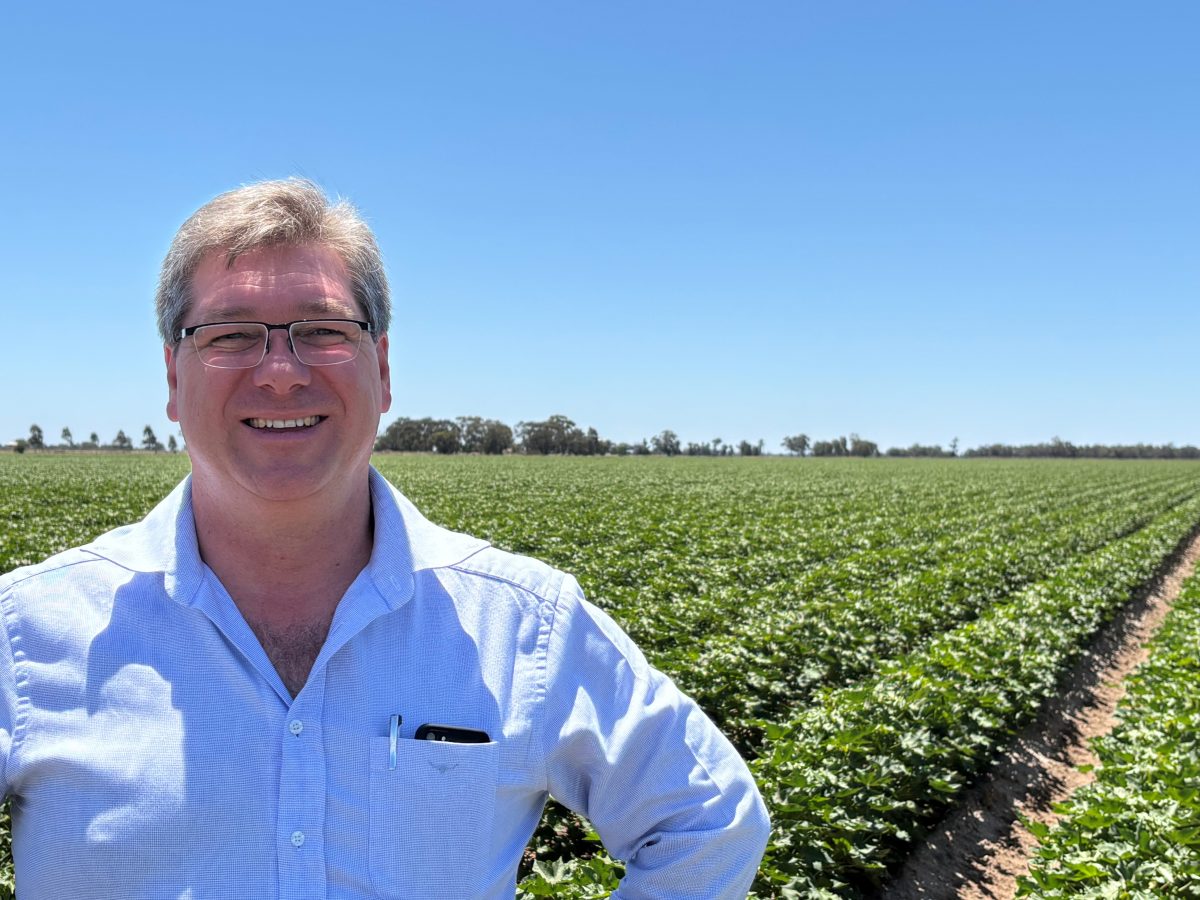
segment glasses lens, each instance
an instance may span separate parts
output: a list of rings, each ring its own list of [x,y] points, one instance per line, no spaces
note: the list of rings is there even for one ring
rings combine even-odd
[[[353,360],[357,355],[363,330],[356,322],[343,320],[323,320],[292,323],[290,333],[294,351],[300,362],[310,366],[332,365]]]
[[[223,323],[200,326],[192,335],[196,349],[201,360],[206,365],[222,368],[244,368],[256,366],[264,356],[267,337],[267,327],[256,323]]]

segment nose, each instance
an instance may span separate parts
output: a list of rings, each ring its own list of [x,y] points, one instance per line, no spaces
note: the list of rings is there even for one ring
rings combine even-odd
[[[285,393],[309,383],[311,376],[310,369],[298,360],[292,348],[288,334],[269,334],[265,357],[254,370],[254,382],[257,386],[267,388],[279,393]]]

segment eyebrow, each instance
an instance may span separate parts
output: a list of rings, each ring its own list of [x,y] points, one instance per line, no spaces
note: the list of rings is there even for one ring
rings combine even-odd
[[[360,314],[356,303],[330,298],[319,298],[299,303],[298,307],[303,317],[326,317],[334,315],[355,317]],[[256,321],[255,317],[262,314],[255,307],[241,305],[226,305],[207,311],[212,321],[242,321],[251,320]]]

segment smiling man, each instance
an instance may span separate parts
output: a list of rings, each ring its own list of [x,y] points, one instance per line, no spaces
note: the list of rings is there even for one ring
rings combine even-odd
[[[217,574],[292,696],[299,693],[324,642],[337,601],[369,561],[372,551],[369,459],[381,415],[390,405],[386,334],[376,335],[341,259],[329,246],[311,243],[258,246],[237,254],[217,248],[202,253],[180,304],[174,286],[164,283],[158,304],[170,319],[166,355],[169,418],[180,423],[192,462],[191,501],[202,559]],[[263,567],[270,565],[274,575],[262,578]],[[376,322],[388,315],[372,310]]]
[[[548,794],[589,817],[611,853],[627,862],[618,898],[744,897],[766,843],[766,813],[744,763],[696,705],[650,665],[612,620],[586,602],[571,576],[431,524],[369,465],[380,416],[390,406],[388,286],[374,237],[349,204],[331,203],[311,182],[259,183],[216,197],[182,225],[163,264],[157,303],[169,388],[168,411],[186,436],[193,473],[141,522],[0,579],[0,761],[5,792],[13,798],[14,852],[21,898],[512,898],[518,865]]]

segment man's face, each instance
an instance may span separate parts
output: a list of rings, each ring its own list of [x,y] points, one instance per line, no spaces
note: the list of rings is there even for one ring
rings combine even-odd
[[[210,492],[243,491],[268,500],[296,500],[364,478],[381,416],[391,402],[386,335],[376,343],[365,333],[355,360],[334,365],[309,367],[296,360],[283,330],[270,331],[269,351],[261,363],[250,369],[213,368],[202,364],[190,337],[165,349],[169,394],[167,416],[181,425],[196,478]],[[314,318],[364,319],[364,313],[354,298],[347,273],[336,253],[319,245],[262,249],[241,255],[229,269],[222,251],[203,258],[192,280],[193,303],[183,322],[185,327],[227,321],[287,322]],[[307,420],[316,416],[315,424],[286,428],[262,428],[263,421]]]

